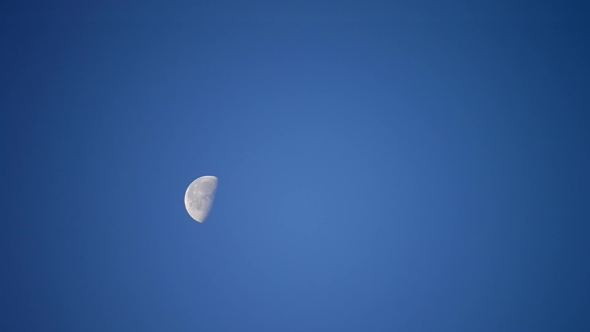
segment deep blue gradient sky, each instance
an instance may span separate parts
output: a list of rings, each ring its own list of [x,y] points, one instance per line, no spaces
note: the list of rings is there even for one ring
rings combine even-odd
[[[523,6],[452,7],[385,5],[381,7],[312,5],[224,6],[220,3],[175,7],[142,6],[96,7],[10,7],[2,13],[0,117],[1,153],[1,331],[590,331],[590,42],[581,18],[587,13],[581,8],[544,4],[530,10]],[[212,211],[204,225],[193,222],[183,207],[183,195],[189,183],[201,175],[216,175],[220,182]]]

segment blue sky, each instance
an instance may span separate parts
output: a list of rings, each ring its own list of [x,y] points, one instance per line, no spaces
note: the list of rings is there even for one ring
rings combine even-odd
[[[7,6],[2,17],[2,81],[0,125],[2,140],[2,292],[0,329],[10,331],[584,331],[590,329],[590,212],[589,76],[590,45],[581,20],[586,8],[547,3],[532,9],[516,3],[510,8],[490,4],[479,7],[398,5],[232,5],[197,3],[189,7],[146,4],[142,6]],[[204,224],[194,222],[182,206],[186,186],[202,175],[216,175],[220,181],[212,211]]]

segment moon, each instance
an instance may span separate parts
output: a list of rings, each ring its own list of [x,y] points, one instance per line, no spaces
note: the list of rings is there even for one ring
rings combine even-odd
[[[203,224],[209,213],[214,199],[218,181],[217,177],[208,175],[200,177],[193,181],[187,188],[184,198],[185,207],[189,215],[196,221]]]

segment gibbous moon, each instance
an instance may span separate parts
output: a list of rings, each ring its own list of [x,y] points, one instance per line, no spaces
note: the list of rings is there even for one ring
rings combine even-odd
[[[189,215],[195,220],[200,223],[204,222],[211,208],[214,198],[217,186],[217,177],[213,176],[202,176],[193,181],[187,188],[184,199],[186,209]]]

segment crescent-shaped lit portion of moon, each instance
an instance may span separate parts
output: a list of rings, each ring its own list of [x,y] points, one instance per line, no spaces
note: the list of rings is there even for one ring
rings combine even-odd
[[[215,195],[218,179],[214,176],[202,176],[193,181],[187,188],[184,199],[186,209],[189,215],[195,220],[200,223],[204,222],[210,211]]]

